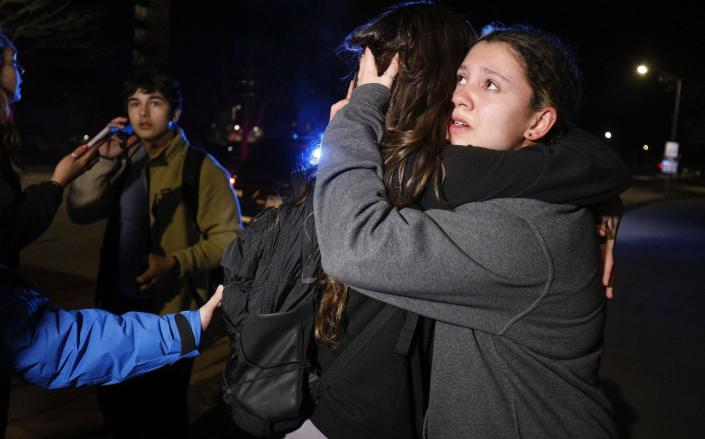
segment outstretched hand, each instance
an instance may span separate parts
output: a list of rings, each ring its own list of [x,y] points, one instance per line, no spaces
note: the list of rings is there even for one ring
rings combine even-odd
[[[66,155],[57,165],[50,180],[60,185],[61,187],[65,187],[75,179],[90,168],[94,162],[97,151],[84,145],[81,145],[73,150],[70,154]]]
[[[399,56],[397,53],[390,63],[389,67],[383,72],[381,76],[378,76],[378,71],[373,53],[369,48],[365,48],[365,53],[361,56],[357,82],[358,86],[370,83],[374,83],[381,84],[390,89],[399,71]]]
[[[222,313],[221,309],[224,286],[220,284],[213,295],[200,309],[200,315],[202,331],[201,340],[199,348],[204,349],[212,345],[218,339],[225,335],[225,332],[222,319]]]

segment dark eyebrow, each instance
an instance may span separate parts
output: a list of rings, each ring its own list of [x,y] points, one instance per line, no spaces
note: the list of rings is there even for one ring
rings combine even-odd
[[[482,67],[481,69],[484,73],[492,75],[497,76],[503,80],[509,83],[511,83],[511,81],[503,75],[496,71],[485,67]]]

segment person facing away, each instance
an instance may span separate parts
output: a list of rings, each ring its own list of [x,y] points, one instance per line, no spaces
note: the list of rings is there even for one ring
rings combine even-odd
[[[414,79],[402,62],[402,71],[393,61],[388,68],[368,50],[362,58],[358,81],[347,106],[338,112],[326,131],[314,196],[314,215],[324,271],[370,297],[436,319],[430,393],[425,433],[432,438],[501,437],[617,437],[608,402],[597,386],[605,307],[593,214],[576,206],[551,204],[536,200],[515,198],[460,205],[452,210],[420,210],[394,207],[387,199],[378,145],[390,118],[382,113],[389,99],[389,89]],[[498,30],[480,39],[469,52],[458,71],[453,101],[455,108],[450,128],[452,143],[530,152],[538,140],[557,138],[569,124],[580,91],[573,59],[552,36],[526,28]],[[621,181],[614,189],[627,189]]]
[[[107,218],[97,282],[97,302],[101,308],[117,313],[140,311],[162,314],[195,308],[206,299],[209,272],[218,267],[223,250],[235,237],[241,226],[238,202],[226,172],[212,156],[200,152],[202,159],[195,181],[189,181],[188,162],[195,152],[178,124],[182,111],[182,97],[179,85],[174,79],[151,69],[138,73],[124,84],[123,95],[128,117],[115,117],[108,126],[123,130],[129,122],[135,134],[127,139],[114,135],[100,145],[98,163],[69,187],[68,214],[75,223],[86,224]],[[175,364],[126,383],[99,389],[98,400],[108,427],[116,437],[136,437],[143,433],[149,437],[181,437],[187,434],[188,416],[186,395],[192,366],[192,360],[183,360]]]

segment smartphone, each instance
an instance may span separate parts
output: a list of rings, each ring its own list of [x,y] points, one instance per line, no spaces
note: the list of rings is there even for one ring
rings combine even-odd
[[[116,135],[124,139],[125,139],[135,132],[129,123],[121,129],[120,128],[110,127],[107,126],[102,130],[85,145],[90,148],[103,139],[108,136]]]

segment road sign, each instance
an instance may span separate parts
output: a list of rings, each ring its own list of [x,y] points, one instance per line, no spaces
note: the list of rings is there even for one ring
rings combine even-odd
[[[665,145],[664,156],[664,158],[675,159],[677,159],[679,154],[679,143],[677,142],[671,141],[667,141]]]

